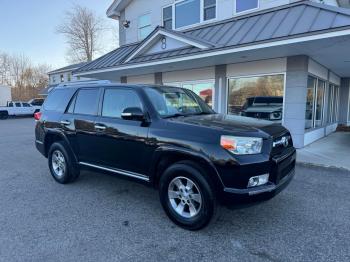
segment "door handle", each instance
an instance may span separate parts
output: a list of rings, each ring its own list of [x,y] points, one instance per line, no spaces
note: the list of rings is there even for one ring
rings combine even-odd
[[[60,123],[63,125],[69,125],[72,123],[68,121],[61,121]]]
[[[107,128],[105,126],[101,125],[97,125],[99,124],[95,125],[95,129],[102,131],[103,131]]]

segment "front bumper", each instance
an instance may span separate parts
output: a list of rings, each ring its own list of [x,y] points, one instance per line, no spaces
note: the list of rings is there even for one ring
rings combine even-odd
[[[270,180],[267,184],[261,186],[249,188],[239,189],[238,188],[226,187],[223,189],[222,198],[225,202],[234,202],[244,200],[252,201],[257,200],[261,200],[270,198],[276,195],[289,185],[295,174],[296,151],[294,150],[285,155],[276,157],[271,159]]]

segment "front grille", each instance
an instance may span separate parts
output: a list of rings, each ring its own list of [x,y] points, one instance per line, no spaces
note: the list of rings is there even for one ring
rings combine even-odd
[[[247,112],[246,111],[245,116],[255,118],[269,120],[270,118],[270,113],[262,112]]]
[[[273,138],[273,145],[271,155],[274,156],[283,153],[283,151],[293,146],[292,138],[289,132],[286,132],[282,134],[274,137]],[[281,142],[283,138],[287,139],[288,145],[287,145]]]

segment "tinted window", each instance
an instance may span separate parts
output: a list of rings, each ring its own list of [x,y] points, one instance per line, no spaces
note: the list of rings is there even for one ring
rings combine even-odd
[[[67,89],[53,89],[49,94],[44,104],[44,109],[50,111],[56,111],[63,112],[66,108],[70,98],[74,90],[71,91]]]
[[[97,89],[83,89],[81,90],[80,90],[77,96],[75,106],[74,113],[76,114],[95,115],[97,114],[99,97],[99,90]]]
[[[27,103],[23,103],[23,107],[29,107],[31,106]]]
[[[13,103],[9,103],[8,107],[9,105],[9,107],[13,107]]]
[[[16,107],[21,107],[21,103],[15,103]]]
[[[112,117],[121,118],[121,114],[126,108],[133,107],[137,107],[142,109],[142,104],[138,96],[135,92],[131,90],[121,89],[107,89],[105,92],[102,112],[102,116],[108,117]]]

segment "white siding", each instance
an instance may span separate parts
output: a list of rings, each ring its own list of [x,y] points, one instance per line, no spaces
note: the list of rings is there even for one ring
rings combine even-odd
[[[330,82],[336,85],[340,86],[340,84],[341,80],[339,76],[338,76],[332,72],[330,72],[329,81]]]
[[[154,74],[145,74],[147,75],[130,76],[127,77],[127,83],[130,84],[153,84],[155,83],[155,79]]]
[[[188,70],[167,72],[163,73],[163,83],[167,84],[168,83],[172,83],[189,81],[204,80],[215,79],[215,68],[213,67],[209,67],[205,68],[201,68]]]
[[[324,80],[328,80],[328,70],[327,68],[323,66],[311,59],[309,59],[308,72]]]
[[[83,81],[94,80],[90,78],[88,78],[80,77],[80,80],[78,80],[78,77],[74,75],[69,71],[69,72],[65,71],[67,72],[58,73],[49,75],[49,81],[50,85],[60,84],[61,82],[61,76],[62,74],[64,79],[63,83],[69,82],[68,80],[68,74],[70,73],[71,75],[71,80],[70,82]],[[55,83],[54,81],[55,78]]]
[[[245,76],[256,75],[271,74],[282,73],[286,72],[286,68],[287,62],[286,58],[278,58],[276,59],[262,60],[258,61],[248,62],[244,63],[232,64],[227,65],[227,77],[232,77]]]
[[[7,102],[7,101],[11,101],[12,99],[11,92],[11,88],[8,86],[1,86],[0,84],[0,106],[5,106]]]
[[[153,30],[157,26],[162,25],[162,8],[171,4],[174,3],[174,0],[134,0],[125,8],[125,12],[121,12],[122,14],[121,19],[130,21],[130,25],[129,28],[123,28],[122,21],[119,23],[121,28],[120,29],[122,32],[122,36],[120,39],[120,45],[131,43],[139,41],[138,36],[138,17],[149,13],[151,16],[151,21]],[[235,14],[235,0],[217,0],[217,13],[218,15],[215,21],[227,19],[236,16],[248,13],[250,12]],[[265,9],[272,8],[278,6],[285,5],[290,3],[300,1],[298,0],[260,0],[259,9],[251,10],[254,12]],[[337,5],[337,0],[325,0],[325,3],[332,5]],[[319,0],[312,0],[316,2],[319,2]]]

